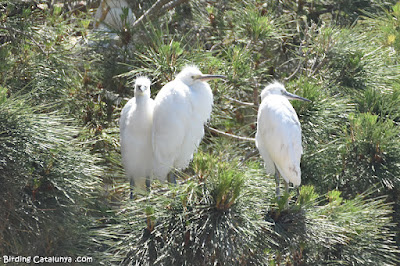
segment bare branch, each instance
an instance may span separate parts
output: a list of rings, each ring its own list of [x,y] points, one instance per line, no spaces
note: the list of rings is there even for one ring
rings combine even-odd
[[[205,127],[211,132],[228,137],[244,141],[255,142],[255,138],[252,138],[239,136],[232,134],[224,132],[208,126]]]
[[[259,89],[259,85],[256,75],[254,78],[254,82],[255,86],[253,90],[253,101],[254,106],[258,108],[259,104],[259,96],[260,98],[258,87]]]
[[[134,28],[136,27],[146,20],[151,20],[161,13],[171,9],[182,3],[183,3],[189,0],[157,0],[148,10],[143,13],[141,17],[140,17],[133,23],[132,27]]]
[[[226,96],[223,97],[233,102],[243,105],[247,106],[256,107],[256,105],[254,103],[244,102],[230,97]]]
[[[164,12],[165,11],[170,10],[183,3],[189,1],[187,0],[172,0],[174,1],[170,1],[170,3],[169,3],[164,6],[162,11]]]
[[[252,150],[248,152],[247,152],[243,159],[241,159],[241,161],[239,165],[239,166],[242,165],[248,160],[252,157],[258,155],[259,153],[258,149],[256,148]]]

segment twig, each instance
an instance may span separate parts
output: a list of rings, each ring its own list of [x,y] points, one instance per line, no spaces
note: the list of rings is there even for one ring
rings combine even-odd
[[[167,4],[163,7],[162,12],[167,10],[171,10],[172,9],[178,5],[183,3],[189,0],[172,0],[174,1],[169,1],[171,2]]]
[[[141,24],[145,20],[150,20],[157,16],[160,13],[173,8],[182,3],[187,1],[189,0],[158,0],[135,21],[132,26],[134,28]]]
[[[285,82],[286,81],[290,80],[293,76],[297,74],[297,73],[300,69],[302,61],[303,60],[299,59],[299,63],[297,67],[293,73],[288,77],[284,78]]]
[[[318,65],[313,69],[311,75],[308,75],[312,77],[324,64],[325,66],[325,64],[327,61],[327,57],[325,55],[325,53],[322,59]]]
[[[211,132],[228,137],[244,141],[255,142],[255,138],[252,138],[239,136],[232,134],[224,132],[208,126],[205,127]]]
[[[259,96],[260,98],[259,91],[259,84],[256,76],[254,76],[254,82],[255,86],[253,90],[253,103],[256,108],[259,106]]]
[[[284,78],[285,82],[286,81],[290,80],[293,76],[295,76],[300,69],[301,66],[303,61],[302,62],[302,58],[299,58],[299,62],[297,67],[293,73],[288,77]],[[300,55],[301,55],[302,45],[302,43],[300,43],[299,50]]]
[[[32,36],[24,32],[17,29],[5,27],[4,26],[0,26],[0,30],[1,29],[9,31],[13,31],[19,34],[23,35],[27,37],[41,50],[43,54],[47,55],[46,51],[40,46]]]
[[[256,155],[260,153],[259,152],[257,148],[252,150],[248,152],[247,152],[243,159],[241,159],[239,166],[243,165],[247,160]]]
[[[230,97],[226,96],[223,97],[231,101],[242,105],[256,107],[256,105],[254,103],[244,102]]]

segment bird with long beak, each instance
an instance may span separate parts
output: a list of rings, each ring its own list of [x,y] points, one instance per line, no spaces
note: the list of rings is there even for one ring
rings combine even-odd
[[[154,177],[162,181],[166,180],[169,172],[168,181],[175,183],[175,176],[172,170],[176,170],[185,169],[193,158],[193,154],[197,149],[204,135],[204,125],[209,119],[211,114],[213,102],[213,96],[212,91],[207,81],[214,79],[222,79],[226,77],[219,75],[203,74],[196,66],[187,66],[178,74],[174,80],[166,84],[159,92],[155,99],[155,103],[153,121],[153,131]]]
[[[271,174],[275,174],[276,188],[276,193],[278,198],[280,197],[279,182],[279,175],[283,177],[285,184],[285,191],[288,193],[289,181],[296,187],[300,186],[301,182],[301,176],[300,161],[302,153],[301,126],[295,110],[288,100],[292,100],[311,101],[307,99],[289,92],[285,88],[280,82],[273,82],[265,87],[261,94],[261,103],[258,112],[257,122],[256,145],[264,161],[267,173]]]

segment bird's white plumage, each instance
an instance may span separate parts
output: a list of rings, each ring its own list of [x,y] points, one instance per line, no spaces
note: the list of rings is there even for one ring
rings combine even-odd
[[[204,135],[204,125],[210,117],[213,101],[213,96],[210,86],[205,82],[196,78],[203,75],[197,67],[190,66],[184,68],[176,77],[174,80],[166,84],[160,91],[155,99],[153,126],[154,173],[154,177],[164,181],[171,168],[182,169],[187,167],[192,158]]]
[[[102,27],[110,28],[114,30],[120,30],[124,27],[123,22],[120,16],[124,14],[123,9],[127,7],[128,11],[126,21],[129,25],[133,23],[136,19],[132,11],[129,7],[128,3],[124,0],[102,0],[96,12],[95,17],[98,26],[101,22]]]
[[[152,137],[152,129],[154,102],[150,97],[150,80],[145,77],[137,77],[135,84],[135,97],[129,100],[122,110],[120,121],[120,136],[122,160],[126,174],[129,179],[134,180],[135,186],[144,189],[146,186],[146,179],[152,177],[153,160]]]
[[[264,161],[267,172],[271,174],[275,173],[275,165],[281,175],[287,183],[292,182],[294,186],[299,186],[301,182],[301,178],[300,161],[302,152],[301,137],[301,129],[297,114],[287,98],[281,93],[286,91],[282,84],[276,82],[267,86],[263,91],[261,95],[262,101],[259,108],[257,122],[256,145]]]

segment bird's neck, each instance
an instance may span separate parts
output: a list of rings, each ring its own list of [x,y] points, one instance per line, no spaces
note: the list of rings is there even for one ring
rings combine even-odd
[[[141,95],[137,97],[135,97],[137,105],[138,104],[145,104],[149,101],[150,97],[147,95]]]

